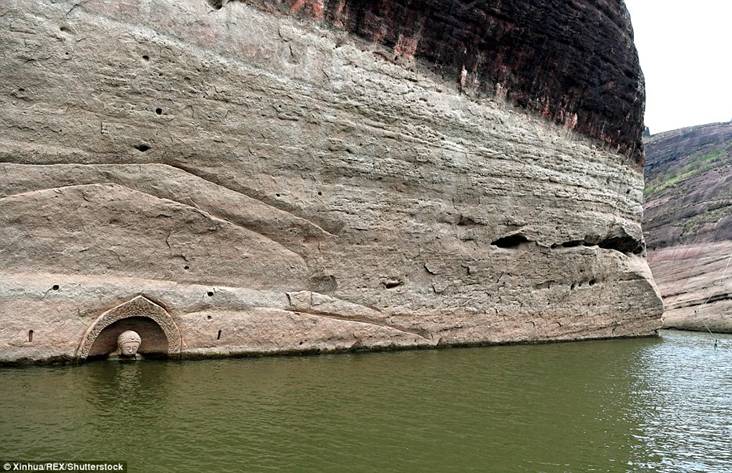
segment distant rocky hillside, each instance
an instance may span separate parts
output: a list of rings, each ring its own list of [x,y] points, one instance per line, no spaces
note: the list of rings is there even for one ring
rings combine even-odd
[[[666,304],[665,326],[705,330],[732,331],[732,269],[729,264],[732,253],[732,122],[699,126],[663,133],[646,138],[646,177],[644,230],[649,250],[649,262]]]

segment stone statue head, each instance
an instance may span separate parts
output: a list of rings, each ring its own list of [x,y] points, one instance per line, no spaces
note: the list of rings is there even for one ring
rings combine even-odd
[[[123,332],[118,336],[117,340],[118,350],[121,356],[132,357],[136,355],[138,350],[141,343],[141,338],[139,334],[134,331],[129,330]]]

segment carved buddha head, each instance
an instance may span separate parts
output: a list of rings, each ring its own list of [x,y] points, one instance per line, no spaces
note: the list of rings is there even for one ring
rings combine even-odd
[[[120,356],[133,357],[136,355],[141,343],[141,337],[137,332],[129,330],[121,333],[117,339],[118,351]]]

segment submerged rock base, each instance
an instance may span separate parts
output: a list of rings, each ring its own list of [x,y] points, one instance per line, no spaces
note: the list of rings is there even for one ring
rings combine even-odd
[[[472,93],[460,78],[446,79],[411,57],[393,60],[393,48],[348,34],[334,27],[235,1],[217,10],[204,1],[151,1],[47,2],[12,0],[0,6],[0,118],[0,361],[78,359],[104,353],[97,335],[113,341],[113,330],[135,329],[142,337],[141,353],[145,355],[147,323],[124,318],[149,319],[162,327],[151,331],[148,351],[186,357],[563,340],[649,335],[659,328],[662,305],[646,263],[641,227],[643,176],[636,159],[571,130],[576,119],[563,127],[496,97]]]

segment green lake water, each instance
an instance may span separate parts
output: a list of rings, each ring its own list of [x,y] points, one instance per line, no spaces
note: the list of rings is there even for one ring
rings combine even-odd
[[[126,461],[130,472],[453,472],[732,471],[732,336],[720,336],[717,349],[710,335],[667,331],[658,338],[538,345],[339,355],[175,362],[145,361],[133,363],[94,362],[84,365],[0,369],[0,459]]]

